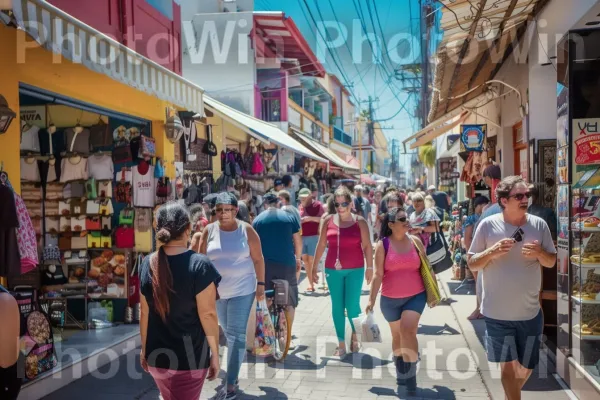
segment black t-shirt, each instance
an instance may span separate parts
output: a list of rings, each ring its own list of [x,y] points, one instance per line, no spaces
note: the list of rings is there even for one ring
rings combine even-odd
[[[212,283],[219,284],[221,277],[211,262],[205,255],[200,255],[190,250],[181,254],[167,257],[173,278],[173,292],[170,297],[170,311],[165,324],[155,310],[153,297],[152,274],[150,268],[150,256],[145,258],[140,269],[140,281],[141,291],[149,305],[149,312],[145,354],[148,365],[157,368],[176,370],[194,370],[208,368],[210,363],[210,350],[197,310],[196,296]]]

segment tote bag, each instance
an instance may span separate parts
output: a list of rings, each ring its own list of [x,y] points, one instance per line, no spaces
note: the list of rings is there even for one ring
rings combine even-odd
[[[436,224],[436,232],[431,234],[432,238],[426,250],[428,259],[435,273],[441,273],[452,267],[453,264],[451,255],[448,249],[448,246],[444,236],[439,230]]]

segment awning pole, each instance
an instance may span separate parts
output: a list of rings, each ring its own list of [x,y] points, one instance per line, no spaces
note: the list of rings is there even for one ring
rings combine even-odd
[[[489,118],[477,112],[472,109],[467,109],[463,107],[464,110],[469,111],[474,114],[482,118],[492,125],[500,129],[502,129],[502,127]]]

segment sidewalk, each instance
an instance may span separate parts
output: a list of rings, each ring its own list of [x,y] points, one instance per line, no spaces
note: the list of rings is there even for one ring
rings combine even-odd
[[[483,342],[485,333],[485,322],[481,320],[470,321],[466,318],[472,313],[476,306],[475,284],[463,286],[456,294],[455,289],[460,285],[460,281],[452,281],[450,272],[440,275],[442,289],[446,291],[446,295],[454,300],[451,305],[461,331],[468,344],[474,358],[478,360],[478,368],[485,384],[493,400],[500,400],[505,398],[498,369],[496,365],[488,363]],[[524,387],[522,400],[545,399],[543,400],[569,400],[570,398],[553,377],[555,372],[554,367],[542,351],[540,357],[540,364]]]
[[[388,326],[379,312],[375,313],[384,337],[383,343],[366,345],[359,354],[352,355],[342,361],[331,356],[336,348],[329,296],[320,294],[307,296],[302,294],[294,328],[296,348],[281,365],[265,363],[250,356],[242,368],[239,399],[341,399],[345,400],[407,398],[403,389],[396,391],[394,366],[391,362],[391,339]],[[418,339],[421,356],[418,379],[420,389],[415,399],[504,399],[499,379],[491,379],[492,372],[487,363],[481,342],[482,322],[477,321],[474,327],[466,318],[474,306],[474,295],[451,295],[457,301],[450,306],[440,306],[433,309],[426,309],[421,320]],[[160,396],[149,375],[141,373],[138,357],[124,356],[116,362],[101,368],[95,376],[90,375],[45,398],[49,400],[70,398],[101,399],[132,399],[155,400]],[[537,379],[529,384],[524,399],[569,399],[554,379]],[[201,399],[211,398],[221,381],[206,382]],[[447,281],[449,274],[442,274],[442,288],[447,292],[456,283]],[[360,303],[365,307],[367,300],[367,292],[365,289]],[[300,293],[307,285],[303,281]]]

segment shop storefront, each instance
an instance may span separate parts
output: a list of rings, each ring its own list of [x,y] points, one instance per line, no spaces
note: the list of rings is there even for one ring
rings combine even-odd
[[[67,369],[108,348],[124,349],[126,341],[139,344],[139,328],[134,324],[139,315],[139,289],[135,269],[141,257],[153,250],[152,220],[154,207],[177,196],[173,187],[175,147],[180,132],[172,129],[173,116],[180,111],[203,116],[203,90],[42,1],[15,2],[14,15],[1,14],[0,47],[2,53],[17,56],[0,58],[0,93],[16,117],[0,136],[1,184],[6,203],[19,217],[18,237],[28,242],[17,249],[21,261],[1,270],[2,284],[11,289],[27,285],[16,293],[28,307],[21,307],[29,326],[21,348],[26,359],[24,398],[39,398],[75,378]],[[68,41],[53,28],[59,26],[72,35]],[[98,358],[96,368],[110,360]],[[10,229],[9,222],[2,220],[4,229]]]
[[[215,190],[230,190],[234,189],[240,193],[240,197],[249,201],[255,206],[262,204],[261,197],[274,187],[274,180],[285,175],[291,175],[294,190],[298,190],[301,184],[320,194],[327,192],[325,181],[329,166],[328,160],[318,155],[306,146],[284,132],[276,126],[250,116],[206,96],[205,101],[206,106],[207,124],[203,129],[211,138],[218,156],[213,158],[213,168],[215,180]]]
[[[556,174],[558,181],[558,280],[558,372],[581,399],[599,398],[600,391],[600,232],[600,160],[597,149],[600,145],[600,86],[600,59],[596,51],[600,43],[600,30],[570,31],[559,47],[567,62],[559,68],[557,93],[558,101],[557,140],[558,144],[557,169]]]

